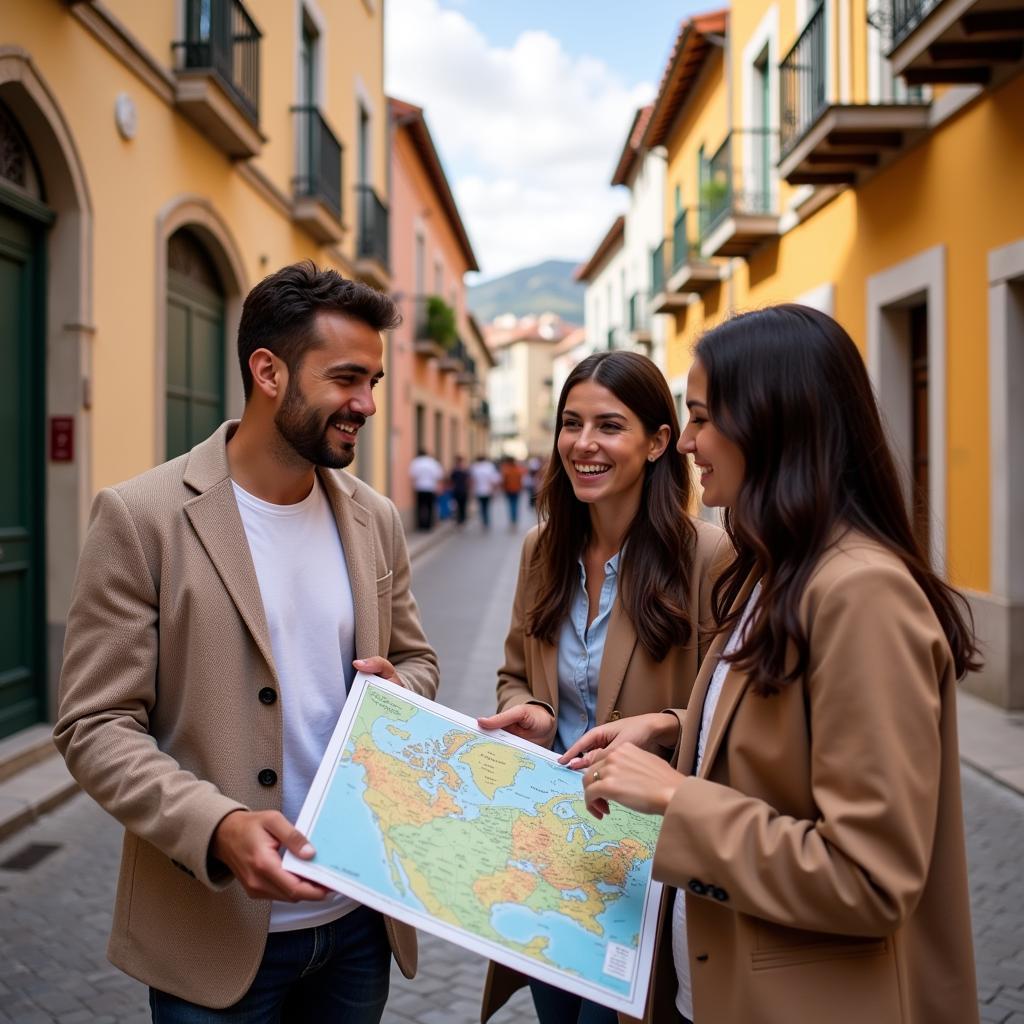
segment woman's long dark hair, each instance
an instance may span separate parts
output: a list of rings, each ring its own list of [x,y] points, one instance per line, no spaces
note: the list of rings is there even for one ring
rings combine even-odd
[[[725,514],[725,525],[738,553],[712,589],[715,619],[723,630],[735,627],[741,611],[732,606],[752,571],[763,581],[746,640],[729,660],[749,674],[754,691],[766,696],[798,678],[808,668],[809,644],[799,616],[799,601],[818,561],[839,530],[853,528],[883,544],[903,561],[930,603],[949,642],[958,676],[982,666],[966,599],[934,574],[912,529],[896,463],[890,451],[864,363],[852,339],[832,318],[807,306],[784,304],[738,315],[705,334],[694,351],[708,377],[708,413],[716,428],[739,447],[747,463],[737,502]]]
[[[638,418],[649,436],[665,424],[670,428],[669,446],[659,459],[645,464],[642,496],[638,512],[629,527],[623,544],[629,547],[620,567],[619,595],[641,644],[655,661],[663,660],[672,646],[688,643],[694,631],[687,610],[697,533],[687,514],[691,492],[688,462],[676,452],[680,430],[674,404],[665,379],[652,361],[637,353],[618,351],[592,354],[575,367],[562,388],[557,407],[555,440],[547,471],[537,497],[538,513],[545,523],[536,546],[530,570],[541,574],[537,597],[527,616],[527,633],[554,644],[579,581],[578,561],[591,539],[591,524],[588,506],[576,498],[557,447],[566,400],[573,387],[589,379],[606,388]]]

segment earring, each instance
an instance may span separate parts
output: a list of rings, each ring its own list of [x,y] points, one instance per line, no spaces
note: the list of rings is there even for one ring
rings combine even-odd
[[[652,454],[648,456],[648,461],[653,463],[655,461],[656,457],[656,456]]]

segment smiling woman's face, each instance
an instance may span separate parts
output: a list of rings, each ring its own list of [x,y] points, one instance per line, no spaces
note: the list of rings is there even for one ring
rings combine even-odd
[[[577,499],[589,504],[611,500],[638,499],[642,490],[646,463],[651,456],[657,457],[664,452],[668,436],[668,426],[651,435],[647,434],[640,419],[607,388],[592,380],[584,380],[572,387],[566,398],[557,441],[558,452]]]
[[[698,469],[703,490],[703,502],[709,506],[733,506],[737,500],[745,474],[745,459],[739,447],[716,428],[709,417],[707,401],[708,383],[706,371],[699,360],[695,360],[688,374],[686,397],[689,419],[680,437],[678,449],[681,453],[691,455]]]

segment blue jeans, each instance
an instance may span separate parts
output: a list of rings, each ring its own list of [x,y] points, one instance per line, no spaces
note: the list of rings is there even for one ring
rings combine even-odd
[[[538,1019],[541,1024],[617,1024],[618,1016],[615,1011],[536,979],[531,979],[529,983]]]
[[[263,959],[253,982],[246,994],[235,1004],[222,1010],[205,1008],[155,989],[149,989],[153,1024],[305,1024],[317,1021],[329,1021],[333,1024],[379,1024],[388,996],[391,952],[381,914],[366,907],[360,907],[334,922],[313,928],[269,934]]]

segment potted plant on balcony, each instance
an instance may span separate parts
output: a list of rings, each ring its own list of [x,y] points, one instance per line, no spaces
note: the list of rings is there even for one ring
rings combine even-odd
[[[426,332],[428,337],[439,345],[446,353],[451,351],[457,340],[457,334],[455,312],[440,296],[429,296],[427,301],[426,320]]]

